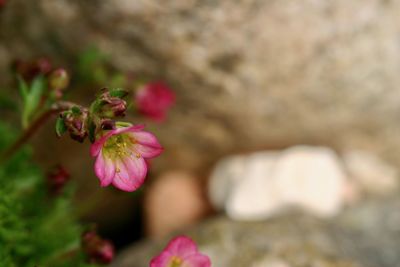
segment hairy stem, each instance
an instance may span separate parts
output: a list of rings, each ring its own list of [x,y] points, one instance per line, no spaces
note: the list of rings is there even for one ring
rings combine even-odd
[[[17,152],[21,147],[23,145],[29,140],[46,121],[54,115],[62,111],[67,110],[76,105],[72,103],[60,101],[56,103],[49,109],[45,111],[30,124],[22,133],[12,145],[1,154],[0,159],[0,163],[1,163],[13,156],[15,152]]]

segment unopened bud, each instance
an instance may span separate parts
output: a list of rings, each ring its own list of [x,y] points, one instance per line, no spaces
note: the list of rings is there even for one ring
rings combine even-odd
[[[127,104],[125,100],[118,96],[113,96],[111,95],[109,90],[105,89],[104,89],[102,94],[100,95],[98,103],[99,107],[98,108],[98,112],[99,116],[106,118],[112,118],[117,117],[124,116],[127,108]]]
[[[50,89],[57,90],[64,90],[69,84],[69,76],[66,70],[62,68],[60,68],[55,70],[50,74],[49,79],[49,85]]]
[[[59,195],[62,190],[66,184],[70,179],[70,174],[60,165],[58,165],[48,173],[47,178],[48,186],[50,194],[55,195]]]
[[[51,71],[53,67],[51,61],[47,58],[46,57],[42,57],[42,58],[37,59],[35,63],[34,64],[35,68],[37,69],[38,73],[45,75],[47,75]]]
[[[108,119],[106,119],[101,122],[101,128],[104,130],[112,130],[116,128],[116,124],[115,121]]]
[[[88,135],[87,126],[88,112],[85,108],[75,106],[72,109],[61,114],[61,118],[63,119],[64,123],[64,124],[72,139],[77,140],[75,141],[83,142],[87,135]]]
[[[86,254],[90,263],[104,264],[108,264],[112,261],[114,257],[115,251],[113,244],[109,241],[101,238],[93,229],[82,234],[82,240],[81,238],[82,247]]]

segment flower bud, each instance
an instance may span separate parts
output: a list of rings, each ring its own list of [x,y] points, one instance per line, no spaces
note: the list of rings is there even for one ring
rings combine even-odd
[[[24,80],[29,81],[33,80],[36,76],[41,74],[44,75],[48,74],[51,70],[52,69],[52,65],[49,59],[43,57],[33,61],[26,61],[18,60],[14,61],[13,66],[12,65],[13,70],[21,76]]]
[[[81,241],[83,249],[87,256],[90,263],[104,264],[108,264],[112,261],[114,257],[115,251],[113,244],[109,241],[101,238],[94,230],[83,232]]]
[[[107,118],[111,118],[124,116],[127,108],[127,104],[125,100],[124,100],[119,96],[113,96],[111,95],[109,90],[107,89],[103,89],[103,93],[100,96],[98,102],[98,114],[100,117]]]
[[[48,187],[50,194],[55,195],[59,195],[66,184],[70,179],[70,174],[61,165],[57,165],[48,173],[47,178]]]
[[[39,74],[47,75],[51,71],[53,67],[51,62],[48,58],[42,57],[38,59],[33,63],[34,66],[37,70]]]
[[[116,129],[116,125],[115,121],[108,119],[104,119],[101,123],[101,129],[106,130],[112,130]]]
[[[65,126],[70,135],[71,138],[79,142],[83,142],[86,137],[88,134],[87,127],[88,111],[84,108],[76,106],[72,108],[72,109],[61,114],[61,118],[62,118]]]
[[[69,84],[69,76],[66,70],[62,68],[60,68],[55,70],[50,74],[49,79],[49,85],[50,89],[57,91],[61,91],[65,89]]]

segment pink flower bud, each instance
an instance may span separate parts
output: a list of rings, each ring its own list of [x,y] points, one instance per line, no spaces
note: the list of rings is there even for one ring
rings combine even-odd
[[[43,57],[33,61],[28,61],[16,60],[13,64],[13,68],[24,80],[29,81],[33,80],[36,76],[41,74],[44,75],[48,74],[51,70],[52,69],[52,65],[49,59]]]
[[[71,138],[79,142],[83,142],[86,137],[87,137],[88,133],[87,127],[88,111],[84,108],[76,106],[74,108],[61,114],[60,115],[64,122],[64,124],[66,128],[69,133]]]
[[[114,258],[115,250],[113,245],[110,241],[103,239],[93,230],[86,232],[82,234],[82,240],[81,238],[82,247],[88,257],[88,261],[91,263],[103,264],[107,264],[111,262]]]
[[[70,174],[60,165],[56,165],[55,168],[48,173],[47,178],[48,187],[50,194],[55,195],[56,195],[60,194],[62,190],[67,183],[70,179]]]
[[[135,96],[135,101],[139,112],[143,115],[155,121],[161,122],[165,119],[168,109],[174,104],[175,100],[175,96],[174,92],[170,90],[168,86],[161,82],[156,82],[154,83],[150,83],[146,85],[138,90]]]
[[[100,96],[97,103],[98,112],[97,112],[100,117],[109,118],[120,117],[125,115],[125,112],[127,108],[127,104],[125,100],[122,99],[123,96],[119,97],[111,95],[109,90],[107,89],[103,89],[103,93]]]
[[[35,69],[36,68],[40,74],[47,75],[51,71],[53,67],[51,61],[47,58],[43,57],[38,59],[34,62]]]

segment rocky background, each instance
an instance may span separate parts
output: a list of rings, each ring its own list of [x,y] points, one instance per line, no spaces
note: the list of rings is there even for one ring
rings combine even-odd
[[[370,149],[396,163],[400,162],[398,153],[400,142],[396,135],[399,131],[400,108],[399,99],[400,46],[398,37],[400,30],[400,2],[387,0],[325,1],[321,0],[283,1],[258,0],[228,1],[198,1],[194,0],[142,1],[117,0],[113,1],[59,1],[43,0],[33,1],[11,0],[1,13],[0,48],[2,74],[12,58],[40,55],[50,55],[67,62],[68,56],[93,43],[109,54],[113,63],[119,68],[167,80],[179,95],[178,103],[168,123],[158,128],[164,145],[169,148],[165,157],[169,166],[201,170],[221,155],[240,151],[274,147],[280,148],[299,143],[315,143],[329,145],[338,149],[352,147]]]
[[[9,0],[0,13],[0,60],[1,82],[11,81],[6,69],[14,58],[26,58],[47,55],[74,69],[73,57],[88,45],[95,44],[110,57],[112,64],[118,69],[167,81],[177,94],[177,103],[164,125],[148,123],[150,129],[156,132],[166,149],[164,156],[154,162],[153,177],[166,177],[166,172],[177,171],[177,177],[190,176],[194,180],[205,181],[217,161],[227,155],[269,149],[281,149],[298,144],[325,145],[341,153],[350,149],[360,149],[370,152],[397,167],[400,162],[400,139],[398,135],[400,128],[400,2],[395,0],[339,0],[335,1],[315,0],[278,0],[207,1],[193,0],[146,1],[115,0],[111,1],[47,0]],[[79,191],[80,198],[90,198],[97,183],[91,169],[91,160],[87,155],[87,149],[67,140],[60,142],[53,137],[50,125],[41,132],[47,137],[45,145],[36,136],[37,159],[53,165],[55,153],[63,159],[81,184]],[[107,191],[103,202],[99,203],[99,211],[94,210],[89,217],[115,228],[126,227],[138,204],[132,197]],[[198,208],[195,219],[208,213],[208,204],[197,200],[204,198],[196,183],[186,182],[181,186],[199,197],[192,200]],[[98,88],[91,91],[72,89],[71,96],[85,103]],[[395,260],[386,262],[375,260],[371,266],[396,266]],[[148,197],[146,201],[157,203],[164,202]],[[357,230],[351,234],[364,236],[364,232]],[[332,246],[342,246],[343,240]],[[343,255],[345,261],[353,255]],[[283,262],[277,267],[292,264]],[[214,266],[233,266],[220,263]],[[373,218],[381,213],[370,213]],[[108,211],[107,216],[101,215],[104,210]]]

